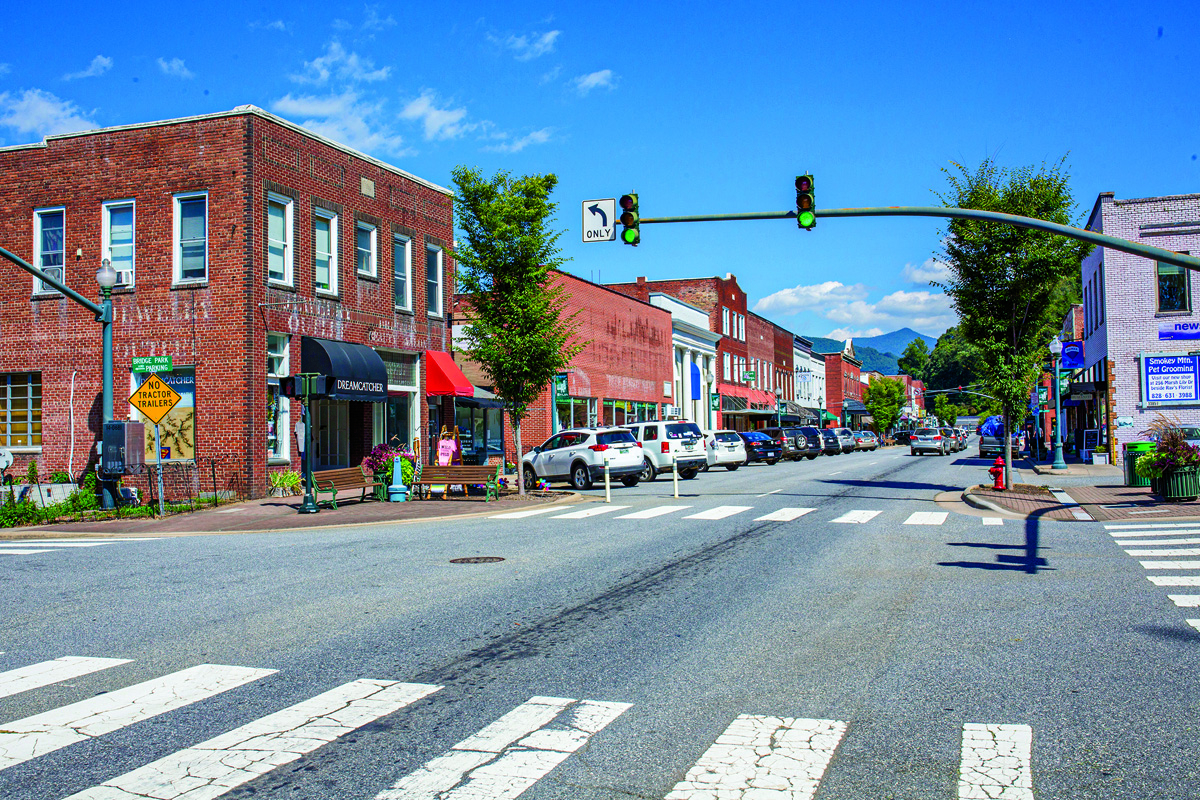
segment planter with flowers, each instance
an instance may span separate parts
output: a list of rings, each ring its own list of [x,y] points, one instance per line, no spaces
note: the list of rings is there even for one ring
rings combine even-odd
[[[368,470],[388,485],[393,484],[394,458],[401,457],[401,482],[406,486],[411,486],[415,470],[416,455],[408,446],[397,447],[386,444],[380,444],[375,446],[362,463],[363,467]]]
[[[1174,502],[1195,501],[1200,495],[1200,448],[1188,444],[1179,422],[1161,414],[1145,433],[1157,441],[1156,451],[1140,456],[1134,469],[1139,477],[1150,479],[1151,491],[1167,501]]]

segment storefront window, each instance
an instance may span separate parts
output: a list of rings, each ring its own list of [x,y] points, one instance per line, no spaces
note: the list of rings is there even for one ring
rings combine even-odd
[[[385,443],[393,446],[412,444],[415,440],[417,423],[415,417],[418,386],[418,355],[378,350],[378,354],[384,362],[387,374],[388,401],[376,405],[374,412],[375,417],[374,444]]]
[[[502,408],[481,408],[458,406],[456,410],[456,423],[459,433],[464,463],[485,463],[489,456],[503,456]]]
[[[173,371],[157,371],[158,377],[181,395],[181,399],[159,422],[159,433],[162,461],[192,460],[195,456],[195,373],[193,367],[176,367]],[[144,458],[147,463],[157,463],[159,455],[155,453],[155,426],[151,421],[130,405],[130,419],[145,422],[145,445]],[[133,372],[131,376],[131,393],[153,374],[148,372]]]
[[[40,372],[0,374],[0,447],[40,447],[42,442],[42,388]]]
[[[559,429],[590,427],[595,427],[599,422],[597,400],[593,398],[559,398],[556,404],[556,409]]]
[[[267,386],[266,441],[267,455],[269,459],[287,459],[290,451],[289,422],[289,399],[280,393],[280,379],[289,375],[289,337],[284,334],[269,334],[267,336]]]

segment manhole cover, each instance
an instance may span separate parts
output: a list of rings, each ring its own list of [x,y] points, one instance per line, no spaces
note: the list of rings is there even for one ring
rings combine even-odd
[[[492,556],[479,556],[477,557],[468,557],[451,559],[449,563],[456,564],[476,564],[501,562],[505,558]]]

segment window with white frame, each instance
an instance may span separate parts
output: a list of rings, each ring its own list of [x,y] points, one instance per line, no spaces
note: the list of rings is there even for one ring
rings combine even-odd
[[[442,312],[442,248],[432,245],[427,245],[426,252],[427,313],[431,316],[441,316]]]
[[[102,215],[102,247],[103,257],[109,259],[111,265],[117,275],[116,286],[127,287],[134,287],[135,277],[134,240],[135,236],[135,209],[133,200],[107,202],[103,204]]]
[[[318,292],[329,294],[338,294],[338,273],[337,252],[338,220],[337,214],[316,207],[314,215],[314,288]]]
[[[174,195],[174,282],[206,281],[208,277],[207,266],[208,243],[207,209],[207,192]]]
[[[730,310],[726,307],[722,307],[721,312],[721,331],[722,335],[728,336],[730,332]]]
[[[376,227],[370,223],[358,222],[355,227],[356,249],[356,267],[358,274],[371,277],[376,277],[377,247]]]
[[[289,375],[289,338],[287,334],[267,333],[267,356],[266,371],[267,383],[266,446],[268,459],[285,460],[289,458],[290,446],[290,399],[282,394],[280,385],[281,379]]]
[[[393,291],[395,308],[408,311],[412,310],[411,264],[412,260],[412,243],[409,237],[398,234],[393,234]]]
[[[40,372],[0,373],[0,447],[42,447],[42,381]]]
[[[744,327],[745,319],[744,315],[738,314],[737,317],[737,338],[742,341],[745,341],[745,329]]]
[[[294,203],[291,198],[273,193],[269,193],[267,199],[267,273],[269,281],[287,285],[293,285],[294,245],[294,219],[293,215]]]
[[[34,241],[34,263],[43,273],[60,281],[64,282],[65,242],[65,209],[61,208],[35,210]],[[35,293],[59,291],[50,284],[44,282],[39,278],[35,278],[34,285]]]
[[[724,381],[732,381],[731,362],[731,353],[723,353],[722,366],[723,371],[721,376]]]

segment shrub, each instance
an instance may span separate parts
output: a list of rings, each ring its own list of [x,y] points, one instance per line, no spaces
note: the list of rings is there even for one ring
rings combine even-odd
[[[301,485],[301,476],[298,471],[290,470],[271,472],[269,477],[270,487],[274,489],[284,489],[295,490]]]
[[[1160,412],[1156,419],[1142,435],[1148,435],[1157,442],[1155,451],[1138,458],[1135,469],[1138,476],[1144,478],[1159,478],[1166,472],[1182,467],[1191,467],[1200,466],[1200,448],[1188,444],[1184,433],[1178,420],[1167,417]]]
[[[377,476],[383,478],[390,483],[393,476],[393,458],[402,457],[401,478],[405,485],[410,485],[415,461],[415,453],[406,447],[402,448],[382,443],[375,446],[367,457],[362,461],[362,466]]]
[[[74,481],[68,472],[61,470],[54,470],[50,472],[49,481],[52,483],[74,483]]]

